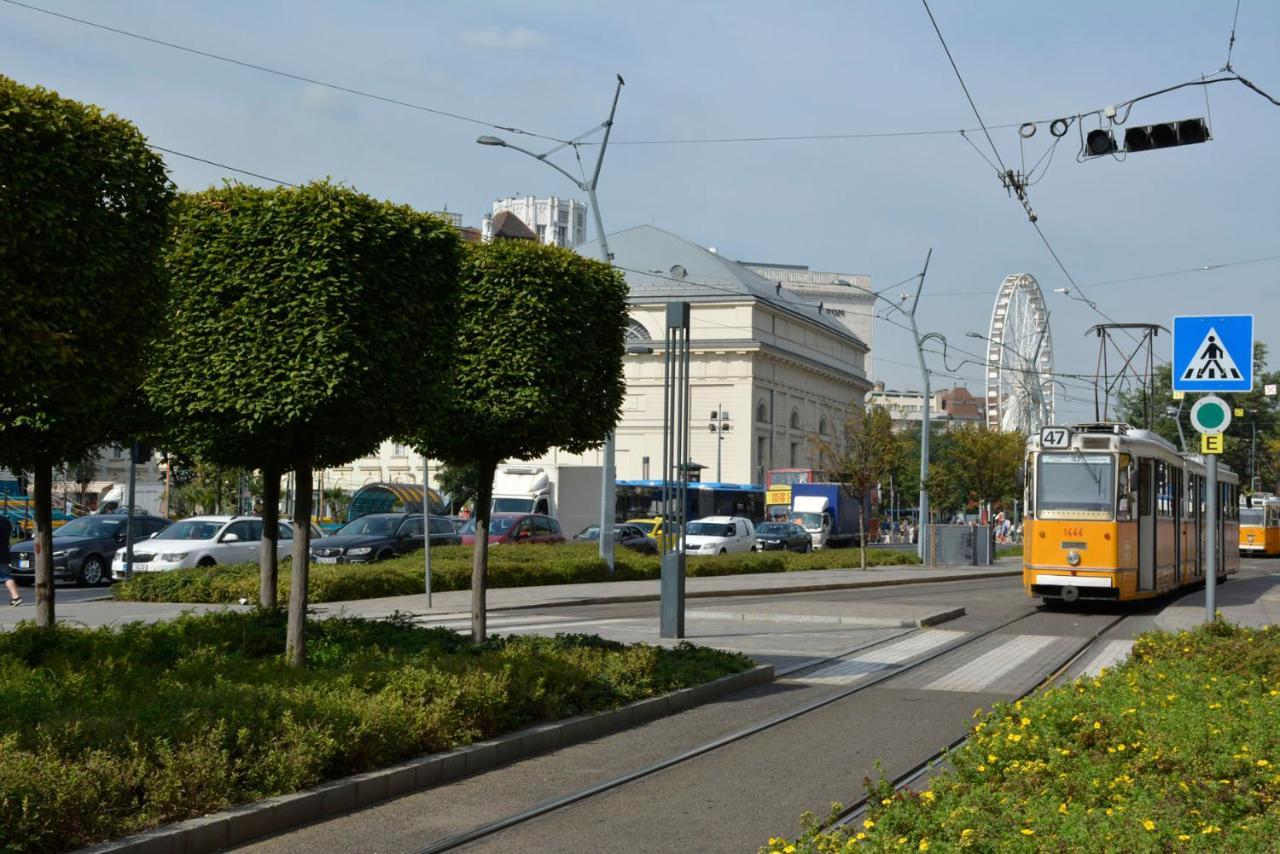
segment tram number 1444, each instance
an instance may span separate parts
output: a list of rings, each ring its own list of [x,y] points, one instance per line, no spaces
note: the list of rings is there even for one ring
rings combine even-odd
[[[1042,429],[1040,437],[1040,443],[1042,448],[1051,449],[1064,449],[1069,447],[1071,432],[1068,428],[1062,427],[1047,427]]]

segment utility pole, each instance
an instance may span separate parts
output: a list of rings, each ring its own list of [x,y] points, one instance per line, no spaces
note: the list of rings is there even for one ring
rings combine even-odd
[[[730,419],[729,413],[724,410],[722,404],[718,404],[716,411],[711,413],[709,417],[712,423],[708,425],[710,431],[716,434],[717,438],[716,457],[716,483],[722,482],[722,449],[724,434],[732,429],[732,425],[728,423]]]

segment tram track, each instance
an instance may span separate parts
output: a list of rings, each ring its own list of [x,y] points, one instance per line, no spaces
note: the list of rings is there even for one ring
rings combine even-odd
[[[1036,607],[998,624],[943,645],[903,664],[885,666],[884,672],[869,676],[851,685],[728,734],[598,783],[536,805],[528,809],[439,840],[417,850],[419,854],[435,854],[456,849],[485,839],[529,821],[552,814],[578,803],[686,763],[822,709],[935,661],[1044,612],[1043,607]],[[854,654],[874,650],[931,630],[916,629],[864,644],[831,656],[793,668],[782,675],[792,681]],[[1109,626],[1095,633],[1099,636],[1109,630]]]
[[[1115,617],[1082,641],[1061,664],[1030,688],[1015,698],[1014,703],[1050,688],[1068,671],[1100,642],[1102,638],[1134,614],[1122,614]],[[970,733],[966,732],[893,780],[892,784],[895,792],[908,788],[938,768],[944,759],[969,741]],[[864,816],[869,805],[869,795],[862,795],[822,825],[822,831],[848,826]]]

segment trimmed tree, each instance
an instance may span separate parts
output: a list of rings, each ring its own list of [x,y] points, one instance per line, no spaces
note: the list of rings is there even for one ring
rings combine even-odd
[[[891,415],[883,406],[856,407],[845,421],[842,436],[835,444],[819,438],[813,442],[819,461],[819,468],[827,472],[834,481],[841,484],[845,493],[859,501],[860,565],[863,570],[867,569],[866,500],[870,492],[889,477],[900,449],[900,443],[893,433]]]
[[[438,218],[322,181],[297,188],[266,189],[234,185],[185,196],[176,207],[173,242],[165,258],[171,281],[172,334],[162,344],[146,388],[154,406],[168,417],[175,446],[222,463],[261,469],[264,475],[264,567],[273,565],[276,521],[281,473],[290,469],[297,475],[286,657],[296,666],[305,663],[305,625],[314,466],[338,465],[372,452],[385,437],[435,423],[449,372],[460,245],[455,231]],[[268,607],[274,603],[274,575],[264,570],[261,599]]]
[[[945,503],[939,506],[965,507],[970,500],[980,505],[1015,497],[1018,493],[1018,471],[1025,453],[1026,435],[1016,432],[1001,432],[974,425],[966,425],[950,432],[947,452],[931,465],[927,484],[931,494],[938,494]]]
[[[453,466],[476,466],[475,525],[472,586],[472,634],[476,643],[486,639],[486,599],[488,536],[494,471],[504,458],[536,458],[554,446],[573,454],[600,446],[619,419],[625,391],[622,365],[628,289],[620,273],[604,264],[562,249],[519,240],[469,246],[463,260],[457,343],[449,412],[435,430],[405,436],[418,449]]]
[[[52,561],[51,485],[53,468],[115,437],[116,411],[127,406],[144,373],[148,349],[162,314],[166,286],[157,261],[165,238],[172,189],[161,161],[133,124],[42,88],[24,86],[0,75],[0,281],[5,325],[0,340],[0,464],[32,473],[35,520],[36,621],[44,627],[54,624]]]

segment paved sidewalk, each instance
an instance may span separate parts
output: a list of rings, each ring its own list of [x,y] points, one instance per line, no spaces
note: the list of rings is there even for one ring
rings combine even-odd
[[[872,567],[867,570],[825,570],[688,578],[685,591],[690,600],[731,596],[774,595],[785,593],[904,585],[988,577],[1009,577],[1020,573],[1019,558],[1004,558],[991,567],[943,567],[897,566]],[[490,589],[487,594],[488,611],[495,612],[536,608],[658,601],[659,581],[645,580]],[[108,599],[55,605],[59,622],[89,626],[169,619],[186,612],[202,613],[223,608],[239,609],[248,606],[123,602]],[[398,612],[435,618],[470,613],[470,590],[435,593],[429,610],[423,594],[312,604],[313,610],[320,615],[342,615],[381,618]],[[0,610],[0,629],[34,617],[32,589],[23,589],[28,605]]]
[[[1217,584],[1215,600],[1216,609],[1226,621],[1245,626],[1257,627],[1280,624],[1280,563],[1257,562],[1254,566],[1265,574],[1257,575],[1250,572],[1249,577],[1231,576],[1226,584]],[[1171,631],[1194,628],[1206,621],[1205,592],[1201,589],[1169,605],[1154,620],[1158,628]]]

